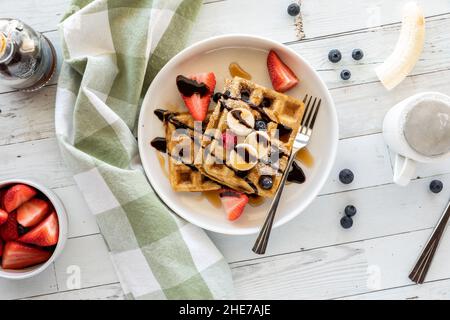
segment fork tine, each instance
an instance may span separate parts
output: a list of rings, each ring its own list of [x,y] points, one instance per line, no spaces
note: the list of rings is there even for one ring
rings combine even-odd
[[[308,112],[309,110],[307,117],[306,115],[306,119],[304,123],[305,126],[309,127],[309,124],[315,109],[315,107],[317,98],[318,97],[314,98],[314,100],[312,104],[308,109],[309,109]]]
[[[310,124],[307,126],[311,129],[313,129],[315,122],[317,116],[320,108],[321,103],[321,99],[320,99],[315,110],[313,117]]]
[[[312,96],[310,96],[305,108],[305,113],[304,111],[303,117],[301,123],[302,127],[306,122],[305,121],[308,115],[309,115],[310,109],[310,105],[312,98]],[[306,97],[305,98],[306,100]]]

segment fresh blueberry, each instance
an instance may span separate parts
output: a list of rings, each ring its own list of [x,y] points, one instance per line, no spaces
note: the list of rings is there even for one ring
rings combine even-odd
[[[273,180],[271,176],[270,176],[265,175],[260,177],[259,182],[260,185],[263,189],[268,190],[272,188],[273,184]]]
[[[256,120],[255,123],[255,130],[262,131],[268,130],[267,129],[267,123],[265,121],[261,120]]]
[[[297,3],[293,3],[288,6],[287,11],[290,16],[297,16],[300,12],[300,7]]]
[[[352,52],[352,58],[355,60],[361,60],[364,56],[364,52],[360,49],[354,49]]]
[[[349,217],[350,217],[354,216],[357,212],[357,208],[356,210],[355,206],[351,205],[347,205],[345,208],[345,215]]]
[[[247,90],[242,90],[241,93],[241,99],[245,101],[248,101],[250,97],[250,92]]]
[[[354,179],[354,175],[352,171],[349,169],[343,169],[339,174],[339,180],[344,184],[348,184],[352,183]]]
[[[350,217],[345,215],[341,218],[340,223],[341,225],[344,229],[348,229],[352,227],[353,223],[353,219]]]
[[[439,180],[432,180],[429,186],[431,192],[436,193],[438,193],[442,191],[443,187],[443,183]]]
[[[349,70],[345,69],[341,71],[340,75],[341,79],[345,80],[349,80],[351,77],[351,72]]]
[[[337,49],[333,49],[329,51],[328,58],[331,62],[336,63],[340,61],[342,57],[341,52]]]

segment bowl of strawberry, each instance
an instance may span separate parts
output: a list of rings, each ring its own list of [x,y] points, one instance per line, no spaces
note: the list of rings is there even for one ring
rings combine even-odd
[[[8,180],[0,183],[0,277],[11,279],[23,279],[31,277],[43,271],[53,262],[63,249],[67,236],[67,216],[63,205],[55,193],[40,184],[26,180]]]

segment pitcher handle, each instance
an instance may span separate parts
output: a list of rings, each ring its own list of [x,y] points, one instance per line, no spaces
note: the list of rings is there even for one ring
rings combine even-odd
[[[398,154],[396,154],[395,158],[394,171],[394,175],[393,179],[394,183],[395,183],[401,186],[406,186],[414,176],[415,174],[416,169],[416,165],[415,161]]]

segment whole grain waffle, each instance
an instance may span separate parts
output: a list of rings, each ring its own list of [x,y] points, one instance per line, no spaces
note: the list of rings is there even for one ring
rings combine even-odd
[[[189,113],[172,113],[166,115],[165,125],[170,183],[174,191],[195,192],[218,190],[221,186],[202,174],[194,164],[195,157],[194,153],[200,153],[201,147],[194,148],[194,130],[194,121]]]
[[[265,197],[272,197],[278,188],[283,173],[286,168],[288,157],[291,153],[294,140],[299,128],[304,112],[304,105],[302,101],[256,84],[250,81],[237,77],[226,81],[225,92],[219,100],[210,118],[202,141],[203,153],[203,162],[196,166],[204,175],[233,189],[250,194],[255,194]],[[228,129],[227,122],[227,113],[236,108],[244,108],[251,111],[256,120],[264,120],[267,124],[267,133],[270,138],[270,151],[268,155],[258,160],[256,166],[245,172],[235,170],[229,163],[229,151],[224,150],[222,140],[222,133]],[[272,176],[273,184],[269,190],[261,188],[259,182],[262,175]]]

